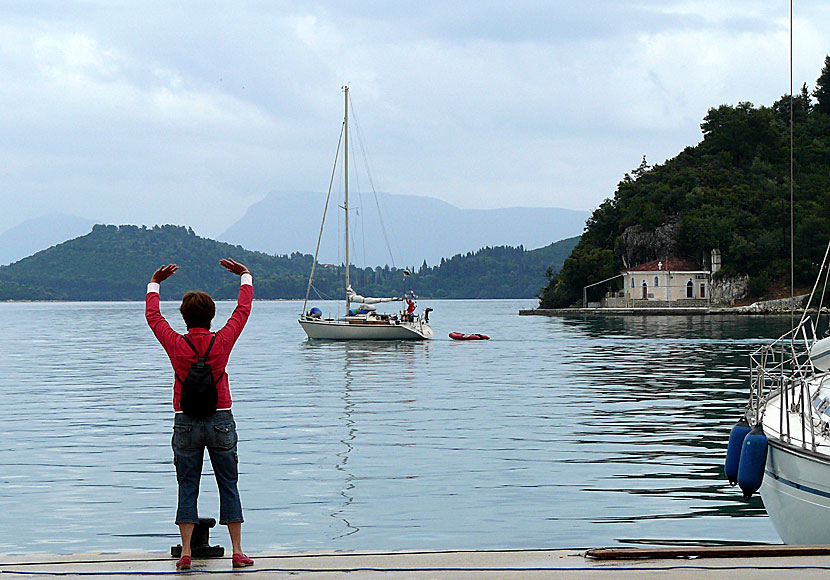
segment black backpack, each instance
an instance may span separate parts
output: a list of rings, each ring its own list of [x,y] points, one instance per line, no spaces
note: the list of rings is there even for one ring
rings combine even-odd
[[[216,335],[214,334],[204,355],[200,356],[192,342],[184,335],[184,339],[199,359],[192,364],[184,381],[177,374],[176,378],[182,383],[180,398],[180,407],[185,414],[196,419],[204,419],[214,414],[217,409],[218,393],[210,365],[205,362],[215,341]]]

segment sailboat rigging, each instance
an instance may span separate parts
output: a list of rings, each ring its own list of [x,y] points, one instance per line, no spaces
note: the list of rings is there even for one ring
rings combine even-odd
[[[737,483],[747,498],[759,490],[765,508],[778,534],[786,544],[824,544],[830,542],[830,530],[826,524],[830,509],[830,338],[821,319],[826,310],[824,302],[830,282],[830,243],[828,243],[812,289],[800,319],[790,331],[769,344],[762,345],[750,355],[750,390],[746,408],[740,420],[731,430],[724,470],[731,484]],[[793,4],[790,0],[790,241],[791,317],[795,311],[794,288],[794,247],[793,188],[794,162],[792,72]],[[815,319],[811,314],[811,308],[815,308]]]
[[[377,313],[375,304],[404,301],[407,297],[387,297],[377,298],[360,296],[352,287],[350,276],[349,209],[349,165],[348,161],[349,141],[349,86],[343,86],[345,109],[341,134],[343,149],[344,201],[341,207],[344,211],[345,247],[345,291],[346,315],[342,318],[323,318],[322,312],[318,307],[307,310],[310,291],[312,287],[326,215],[335,173],[333,169],[326,203],[302,312],[299,317],[299,323],[310,339],[347,340],[422,340],[432,338],[434,333],[428,322],[429,308],[423,316],[413,313],[414,305],[411,297],[406,302],[413,305],[402,315]],[[338,143],[338,150],[335,161],[335,168],[339,155],[340,143]],[[360,306],[352,308],[353,303]]]

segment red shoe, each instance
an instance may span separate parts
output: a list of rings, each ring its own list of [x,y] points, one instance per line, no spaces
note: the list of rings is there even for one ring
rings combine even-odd
[[[232,564],[233,568],[239,568],[251,566],[254,564],[254,561],[243,553],[238,554],[233,554],[232,560]]]
[[[178,570],[189,570],[191,567],[191,556],[183,556],[177,561],[176,568]]]

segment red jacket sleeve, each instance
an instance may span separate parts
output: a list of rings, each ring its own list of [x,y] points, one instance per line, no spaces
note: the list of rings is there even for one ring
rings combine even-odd
[[[169,324],[160,312],[160,297],[158,292],[154,291],[147,291],[145,302],[145,315],[147,322],[154,334],[165,349],[169,353],[175,343],[175,340],[179,335]]]
[[[217,333],[217,337],[229,352],[235,343],[245,326],[251,312],[253,293],[253,289],[251,284],[241,284],[236,307],[231,316],[226,323]]]

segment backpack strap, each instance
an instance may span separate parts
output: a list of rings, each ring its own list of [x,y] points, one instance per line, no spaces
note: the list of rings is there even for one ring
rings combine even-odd
[[[216,335],[215,333],[214,333],[208,346],[203,357],[202,358],[206,359],[208,356],[210,352],[215,341]]]
[[[211,350],[216,338],[216,334],[214,333],[210,342],[204,354],[205,355],[200,355],[197,349],[186,335],[183,336],[184,339],[199,359],[201,359],[203,363],[208,356]]]
[[[216,338],[216,334],[214,333],[204,355],[200,356],[197,349],[186,335],[183,335],[183,337],[186,342],[194,352],[198,358],[198,362],[204,364],[211,350]],[[176,379],[184,385],[184,380],[176,374],[174,373]],[[224,372],[220,375],[219,379],[225,374]]]

